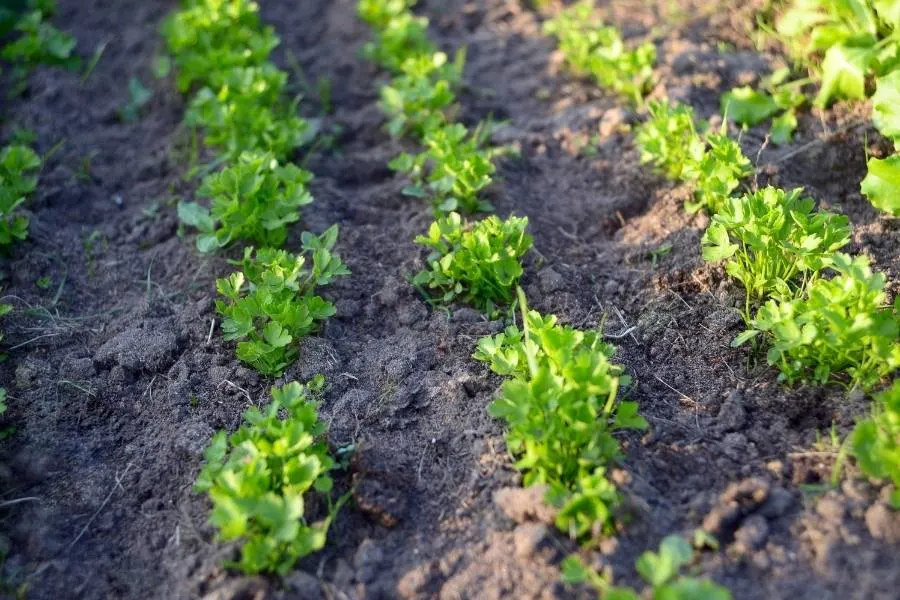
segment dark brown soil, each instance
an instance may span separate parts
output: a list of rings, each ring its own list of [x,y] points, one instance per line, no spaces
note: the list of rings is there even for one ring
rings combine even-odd
[[[27,583],[29,598],[319,598],[554,598],[588,594],[560,584],[558,562],[576,546],[541,521],[534,494],[517,492],[518,478],[505,452],[502,427],[484,411],[500,382],[470,357],[476,338],[502,327],[465,308],[433,313],[406,281],[424,257],[412,240],[431,220],[429,208],[398,193],[405,183],[385,167],[402,146],[383,132],[376,92],[385,76],[358,57],[368,29],[355,19],[354,0],[265,1],[261,12],[284,39],[275,59],[289,70],[295,56],[306,82],[303,111],[334,136],[334,145],[298,156],[318,176],[303,227],[316,231],[340,223],[339,250],[354,274],[329,289],[339,315],[304,345],[301,358],[283,379],[302,379],[324,372],[330,385],[323,406],[334,448],[355,447],[353,464],[338,477],[343,490],[355,485],[354,500],[335,522],[326,550],[308,559],[285,581],[240,578],[218,566],[235,549],[215,543],[206,500],[190,491],[207,440],[217,428],[235,428],[248,405],[265,399],[272,383],[239,364],[214,327],[214,278],[228,272],[224,260],[200,258],[179,234],[172,197],[191,194],[184,170],[183,102],[167,81],[154,81],[150,65],[160,46],[157,24],[176,2],[62,0],[56,23],[77,37],[82,56],[109,43],[92,77],[44,68],[33,74],[27,96],[3,106],[5,139],[16,127],[34,129],[41,153],[64,141],[43,170],[38,196],[31,202],[32,236],[3,261],[4,299],[17,309],[2,322],[10,358],[0,366],[0,383],[10,391],[7,421],[17,432],[0,445],[2,501],[34,498],[3,508],[2,542],[10,548],[2,576],[13,584]],[[431,0],[416,9],[432,18],[432,36],[447,50],[467,45],[469,60],[459,116],[468,124],[490,117],[503,122],[494,138],[520,147],[522,157],[503,160],[491,198],[500,213],[528,215],[537,250],[528,261],[524,286],[534,307],[583,328],[604,324],[610,335],[636,327],[615,340],[651,432],[626,439],[627,457],[618,476],[629,496],[635,519],[588,558],[614,572],[617,582],[637,584],[633,560],[666,535],[706,526],[724,540],[720,551],[702,553],[696,571],[729,586],[737,599],[893,599],[900,588],[900,521],[878,501],[879,490],[847,473],[837,489],[827,488],[837,452],[828,430],[845,435],[868,401],[836,387],[787,389],[776,382],[775,373],[728,343],[741,329],[741,291],[699,257],[699,240],[707,219],[681,210],[684,193],[640,166],[627,126],[637,118],[616,99],[562,73],[552,42],[541,35],[537,15],[514,0]],[[851,251],[868,253],[899,289],[899,223],[878,215],[857,190],[865,171],[864,145],[878,146],[865,105],[806,115],[794,144],[780,148],[765,146],[763,127],[743,134],[744,149],[759,165],[758,185],[804,186],[824,207],[848,213],[856,227]],[[660,34],[659,93],[692,103],[702,117],[714,116],[721,90],[757,79],[768,64],[747,38],[754,3],[720,7],[687,0],[654,6],[637,1],[611,3],[607,15],[630,35]],[[135,74],[155,92],[139,123],[122,124],[116,116]],[[312,88],[325,77],[332,84],[334,113],[325,115]],[[653,266],[647,253],[668,243],[673,249]],[[46,291],[35,284],[42,276],[53,282]],[[582,148],[596,134],[593,152]]]

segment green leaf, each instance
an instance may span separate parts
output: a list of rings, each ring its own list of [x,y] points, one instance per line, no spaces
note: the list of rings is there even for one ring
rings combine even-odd
[[[861,191],[876,208],[895,216],[900,216],[900,154],[895,154],[885,159],[870,158],[867,163],[868,173],[861,183]]]
[[[836,99],[862,99],[866,98],[865,87],[865,78],[873,57],[872,50],[867,47],[850,47],[836,44],[827,50],[822,66],[822,81],[821,88],[813,103],[819,107],[827,107]]]
[[[214,222],[210,216],[209,210],[193,202],[179,202],[177,209],[177,213],[180,220],[187,225],[198,229],[203,232],[212,232],[215,226]]]
[[[896,70],[891,73],[877,79],[875,92],[872,97],[873,111],[873,120],[876,127],[883,135],[891,139],[896,143],[900,143],[900,70]],[[900,0],[895,3],[900,7]]]
[[[795,110],[788,110],[772,120],[772,126],[770,132],[770,138],[773,143],[777,145],[782,145],[791,143],[793,139],[793,134],[797,127],[798,123]]]
[[[743,125],[753,126],[766,120],[781,110],[772,96],[764,92],[755,90],[750,87],[735,88],[721,96],[720,105],[723,115]]]

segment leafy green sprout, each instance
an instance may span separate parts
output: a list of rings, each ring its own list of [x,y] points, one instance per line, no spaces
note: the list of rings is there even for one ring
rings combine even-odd
[[[280,247],[287,238],[287,226],[300,220],[300,209],[314,201],[307,187],[313,175],[291,163],[282,165],[271,153],[245,152],[238,158],[237,162],[216,173],[207,176],[197,193],[201,198],[210,198],[210,209],[193,202],[181,202],[178,206],[178,214],[182,222],[201,231],[196,241],[197,249],[206,254],[226,247],[235,242],[240,241],[266,246]]]
[[[334,486],[329,473],[335,466],[325,439],[326,425],[318,418],[316,398],[324,385],[324,378],[318,376],[306,386],[293,382],[272,389],[272,401],[264,408],[252,406],[244,414],[244,424],[230,436],[223,430],[214,435],[205,453],[205,464],[198,477],[193,490],[208,494],[213,506],[210,520],[222,541],[239,540],[241,545],[240,559],[227,565],[248,574],[265,573],[287,574],[299,559],[323,548],[330,525],[347,496],[333,504],[329,494]],[[326,499],[329,506],[327,516],[311,523],[307,501],[313,494]]]
[[[41,158],[27,146],[15,145],[4,147],[0,152],[0,251],[7,252],[14,242],[25,240],[28,234],[29,220],[27,216],[20,214],[18,210],[35,190],[37,186],[37,172],[41,165]]]
[[[621,367],[610,360],[615,348],[603,341],[600,331],[581,331],[557,324],[556,316],[547,316],[528,310],[524,292],[518,287],[518,301],[522,316],[522,328],[511,325],[502,333],[480,339],[473,357],[489,364],[492,371],[507,378],[500,397],[489,405],[489,414],[507,422],[507,447],[523,474],[523,486],[544,485],[548,487],[547,500],[560,509],[556,519],[556,526],[576,540],[610,530],[621,502],[618,491],[606,475],[608,467],[622,457],[617,435],[620,431],[645,429],[647,425],[634,402],[617,401],[619,387],[629,380]]]
[[[646,584],[646,594],[642,595],[634,589],[612,585],[606,576],[598,573],[583,562],[578,555],[571,555],[562,562],[563,578],[566,583],[573,584],[587,583],[593,586],[603,600],[638,600],[642,597],[651,597],[657,600],[728,600],[732,598],[730,591],[708,579],[703,579],[682,575],[681,570],[693,561],[694,553],[689,543],[679,535],[670,535],[662,540],[658,554],[648,550],[642,554],[635,563],[636,570]]]
[[[850,437],[850,448],[860,468],[865,474],[873,479],[892,483],[894,488],[890,497],[890,502],[895,509],[900,509],[900,379],[891,386],[875,397],[871,416],[859,422]]]
[[[900,299],[888,306],[885,290],[886,276],[882,273],[872,271],[868,257],[853,257],[839,253],[832,258],[831,268],[837,274],[830,279],[818,278],[810,283],[797,298],[774,298],[765,303],[749,323],[749,328],[731,343],[736,347],[762,334],[768,345],[767,362],[780,370],[779,379],[791,384],[801,381],[811,381],[820,385],[832,382],[869,389],[900,368]]]
[[[802,196],[802,190],[785,191],[774,187],[768,187],[758,191],[729,199],[714,216],[702,239],[704,260],[713,262],[724,261],[727,273],[742,283],[746,290],[745,320],[749,320],[751,304],[772,297],[791,297],[814,281],[822,270],[832,264],[834,255],[850,241],[850,225],[847,217],[813,209],[815,202]]]
[[[458,299],[471,305],[492,318],[499,316],[514,301],[515,289],[523,273],[521,260],[532,246],[532,237],[526,233],[528,218],[509,217],[505,222],[494,216],[467,224],[459,214],[454,212],[432,223],[427,236],[418,236],[415,242],[432,250],[426,261],[428,268],[413,278],[414,285],[438,292],[439,296],[433,301],[444,307]]]
[[[332,250],[338,237],[338,228],[335,224],[319,236],[306,232],[302,236],[302,254],[295,255],[283,250],[245,248],[240,270],[216,282],[217,291],[224,298],[216,301],[216,311],[224,317],[222,327],[226,340],[237,341],[237,357],[266,375],[279,376],[297,358],[301,339],[314,331],[320,323],[336,313],[334,305],[315,293],[319,287],[327,285],[336,278],[351,273]]]

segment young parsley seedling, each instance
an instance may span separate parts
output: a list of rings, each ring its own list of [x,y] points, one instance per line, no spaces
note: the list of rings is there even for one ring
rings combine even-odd
[[[493,148],[483,148],[486,133],[481,127],[470,134],[463,124],[453,123],[430,129],[425,138],[426,149],[418,155],[401,154],[389,164],[390,168],[410,175],[413,185],[404,189],[405,194],[417,197],[428,197],[437,212],[463,211],[467,213],[488,212],[494,210],[490,203],[479,197],[481,191],[492,183],[495,167],[492,161],[498,150]]]
[[[225,317],[222,326],[226,340],[238,340],[237,357],[266,375],[279,376],[298,356],[300,340],[315,330],[320,322],[335,314],[335,309],[332,303],[315,294],[318,287],[329,284],[335,277],[349,275],[349,270],[332,251],[338,236],[338,225],[333,225],[319,237],[306,232],[302,235],[303,254],[295,255],[282,250],[246,248],[241,263],[243,270],[233,273],[229,278],[217,280],[217,290],[224,299],[215,301],[217,312]],[[310,257],[312,263],[308,268],[305,264]]]
[[[763,333],[770,346],[767,355],[768,363],[780,369],[780,379],[792,384],[798,381],[811,381],[822,385],[832,381],[869,388],[900,368],[900,299],[896,300],[893,307],[887,306],[887,296],[884,290],[886,279],[884,273],[873,273],[868,258],[861,256],[855,258],[839,253],[830,260],[837,275],[831,279],[819,278],[808,285],[799,298],[772,299],[763,305],[749,324],[750,328],[735,339],[732,345],[738,346]]]
[[[237,241],[243,241],[263,246],[280,247],[287,238],[287,225],[298,221],[300,217],[299,209],[314,200],[306,188],[313,175],[293,164],[280,165],[273,155],[247,152],[241,155],[236,163],[217,173],[207,176],[197,194],[211,200],[211,208],[207,209],[193,202],[181,202],[178,207],[178,214],[183,223],[201,230],[196,242],[200,252],[211,252]]]
[[[8,251],[13,242],[26,239],[28,233],[29,219],[25,216],[15,212],[35,190],[37,185],[36,171],[41,167],[41,160],[36,153],[26,146],[8,146],[0,150],[0,251]]]
[[[621,502],[616,488],[606,477],[606,469],[622,456],[616,433],[629,429],[645,429],[648,423],[637,414],[638,407],[634,402],[617,402],[619,387],[628,381],[621,366],[611,363],[614,347],[604,342],[600,331],[582,331],[558,324],[555,316],[546,316],[527,310],[524,294],[520,291],[519,300],[523,316],[523,330],[512,324],[502,333],[480,339],[473,357],[487,363],[494,372],[510,378],[504,385],[501,396],[489,406],[490,415],[508,422],[507,445],[523,475],[524,486],[543,484],[549,486],[548,501],[560,508],[555,525],[576,539],[611,528],[614,512]]]
[[[874,479],[890,481],[894,487],[891,497],[891,503],[895,509],[900,509],[900,379],[876,397],[872,416],[859,422],[850,438],[851,450],[863,472]]]
[[[207,85],[216,90],[220,89],[225,83],[227,73],[236,67],[258,67],[267,62],[273,49],[280,43],[272,27],[263,27],[259,19],[257,3],[250,0],[192,0],[181,10],[174,13],[163,23],[163,31],[177,71],[176,80],[180,92],[188,92],[194,84]]]
[[[694,554],[690,544],[680,536],[670,535],[662,540],[658,554],[648,550],[642,554],[635,563],[636,570],[648,586],[643,595],[630,588],[611,585],[607,578],[583,563],[578,555],[572,555],[563,561],[562,567],[564,582],[572,584],[588,583],[595,587],[603,600],[638,600],[651,597],[657,600],[731,600],[732,596],[728,589],[709,580],[685,576],[680,574],[683,567],[692,562]]]
[[[850,225],[847,217],[813,209],[815,202],[811,199],[802,197],[800,188],[787,192],[778,188],[768,187],[758,191],[729,199],[713,217],[712,222],[703,237],[703,257],[710,262],[725,261],[726,272],[743,284],[747,292],[747,319],[751,303],[763,300],[770,296],[791,297],[816,278],[821,270],[831,265],[834,254],[850,241]]]
[[[412,281],[415,285],[438,291],[440,296],[435,300],[444,306],[458,299],[494,318],[513,302],[515,288],[523,273],[521,259],[532,246],[532,237],[526,233],[528,218],[511,217],[503,221],[494,215],[471,224],[464,223],[459,214],[454,212],[432,223],[427,236],[418,236],[415,242],[433,250],[426,260],[429,268],[419,273]]]
[[[326,497],[334,485],[328,473],[334,466],[325,438],[326,426],[318,417],[316,404],[310,395],[320,392],[325,380],[319,375],[308,386],[293,382],[272,389],[272,402],[265,408],[251,407],[244,413],[244,424],[230,436],[221,431],[214,435],[205,453],[206,462],[197,479],[193,490],[208,495],[214,507],[209,522],[216,527],[220,540],[241,540],[240,560],[230,565],[248,574],[269,573],[287,574],[299,559],[324,548],[329,527],[342,503],[332,506],[324,519],[310,523],[304,496],[314,491]]]
[[[638,104],[652,86],[653,66],[656,60],[656,47],[651,43],[643,43],[633,49],[629,49],[616,28],[597,24],[593,18],[594,5],[592,0],[584,0],[562,11],[558,16],[547,21],[544,26],[544,33],[557,37],[562,54],[575,74],[592,76],[599,86],[613,90]]]

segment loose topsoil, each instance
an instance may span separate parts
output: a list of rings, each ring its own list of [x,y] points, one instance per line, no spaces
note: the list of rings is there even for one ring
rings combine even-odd
[[[272,383],[240,364],[219,333],[213,303],[214,279],[230,271],[225,259],[198,256],[191,235],[180,234],[172,198],[191,196],[194,185],[183,178],[190,138],[180,124],[185,103],[168,82],[153,79],[153,57],[162,50],[157,27],[176,2],[62,0],[54,23],[74,35],[85,59],[102,43],[106,49],[91,76],[41,67],[30,78],[27,95],[3,105],[2,136],[8,141],[15,128],[33,129],[41,154],[60,144],[43,169],[38,194],[30,201],[31,237],[2,262],[4,300],[16,308],[3,322],[9,358],[0,368],[10,407],[3,421],[16,429],[0,446],[2,501],[23,500],[2,508],[3,577],[8,591],[26,582],[29,598],[588,598],[590,592],[560,584],[559,561],[577,547],[548,524],[538,494],[522,490],[504,446],[503,429],[485,410],[501,382],[470,357],[476,339],[503,326],[465,308],[433,312],[406,280],[421,267],[425,252],[412,242],[432,220],[427,205],[399,193],[405,182],[385,166],[405,145],[385,134],[376,91],[386,77],[358,54],[368,35],[351,0],[265,0],[261,12],[284,41],[274,57],[290,74],[306,117],[317,118],[331,141],[296,157],[315,173],[314,203],[303,212],[303,227],[315,231],[340,223],[339,252],[354,273],[327,290],[339,314],[302,346],[301,357],[282,380],[325,374],[329,385],[322,406],[331,446],[356,450],[337,487],[356,490],[331,530],[327,547],[284,580],[239,577],[220,568],[235,548],[215,542],[206,499],[191,490],[206,442],[217,428],[235,429],[248,405],[266,401]],[[828,486],[838,449],[831,435],[845,436],[870,400],[837,387],[783,387],[760,359],[728,345],[741,328],[742,291],[699,257],[699,240],[708,218],[683,211],[684,192],[641,166],[627,126],[638,119],[619,100],[564,73],[552,41],[540,34],[540,17],[514,0],[430,0],[416,7],[432,21],[431,35],[446,50],[469,48],[458,119],[470,125],[487,118],[502,122],[493,141],[518,147],[521,156],[503,159],[489,197],[501,214],[528,215],[536,249],[528,260],[523,284],[533,307],[582,328],[604,325],[635,385],[628,391],[650,423],[649,433],[625,437],[626,457],[615,477],[627,495],[632,520],[585,556],[624,584],[638,584],[633,560],[667,535],[705,527],[721,540],[720,550],[701,553],[696,572],[730,587],[736,599],[894,599],[900,594],[900,519],[883,504],[883,492],[846,467],[836,488]],[[842,105],[803,115],[796,141],[782,148],[766,144],[763,126],[742,134],[742,143],[759,170],[754,185],[802,186],[822,207],[848,214],[855,226],[850,251],[869,255],[899,291],[899,223],[878,214],[858,192],[866,153],[888,150],[870,125],[868,105]],[[690,103],[704,119],[717,114],[719,93],[765,75],[773,49],[755,49],[747,29],[762,2],[634,1],[602,3],[606,18],[632,37],[654,34],[659,42],[658,95]],[[128,125],[117,118],[134,75],[155,93],[138,121]],[[666,245],[672,249],[651,262],[649,253]],[[315,90],[330,82],[330,103]]]

